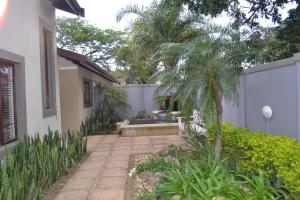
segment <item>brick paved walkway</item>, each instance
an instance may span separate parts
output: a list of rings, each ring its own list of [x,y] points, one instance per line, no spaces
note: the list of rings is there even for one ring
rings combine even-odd
[[[92,136],[88,138],[88,151],[91,152],[86,161],[79,166],[79,168],[63,187],[54,200],[124,200],[125,186],[127,180],[129,159],[130,154],[157,152],[161,150],[169,144],[181,144],[185,141],[179,136],[154,136],[132,137],[122,137],[115,135],[110,135],[106,136]]]

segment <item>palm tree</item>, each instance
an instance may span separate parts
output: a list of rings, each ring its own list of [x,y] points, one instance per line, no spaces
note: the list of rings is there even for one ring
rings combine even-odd
[[[226,56],[226,51],[224,42],[227,42],[221,37],[215,39],[214,34],[207,34],[204,36],[200,36],[193,40],[183,44],[168,43],[161,45],[159,53],[164,57],[175,53],[176,55],[180,54],[179,64],[172,68],[160,72],[155,75],[156,77],[160,77],[161,83],[160,89],[174,89],[175,87],[176,92],[173,99],[180,101],[182,105],[182,109],[191,109],[191,101],[193,107],[199,110],[203,115],[203,119],[207,122],[216,122],[216,138],[215,151],[217,159],[221,153],[221,126],[223,110],[222,104],[224,99],[228,102],[235,102],[237,95],[238,70],[232,68]]]
[[[119,22],[126,16],[133,13],[137,17],[132,24],[130,33],[129,35],[132,41],[136,43],[138,48],[136,50],[141,53],[148,55],[153,67],[156,67],[160,64],[167,68],[171,68],[177,65],[178,56],[174,54],[172,56],[166,57],[163,60],[157,59],[156,54],[161,44],[166,43],[182,43],[188,41],[197,36],[199,29],[195,27],[202,23],[202,19],[195,15],[186,13],[182,4],[176,3],[172,3],[172,1],[166,0],[157,1],[155,0],[146,9],[137,5],[130,5],[119,11],[116,18]]]
[[[204,23],[202,18],[185,12],[184,8],[181,3],[175,3],[169,0],[153,1],[147,9],[136,5],[128,6],[120,11],[117,16],[118,21],[128,14],[135,14],[137,17],[131,27],[130,37],[137,45],[137,51],[150,55],[150,62],[155,68],[161,64],[163,67],[158,70],[153,76],[161,81],[160,89],[167,91],[176,91],[173,100],[177,100],[181,102],[183,111],[190,114],[191,109],[196,108],[203,114],[203,119],[207,122],[215,121],[217,125],[215,151],[218,158],[221,152],[221,125],[223,110],[222,103],[224,99],[230,102],[235,99],[237,87],[237,70],[231,67],[227,54],[225,47],[229,45],[220,32],[211,34],[210,29],[214,31],[220,31]]]

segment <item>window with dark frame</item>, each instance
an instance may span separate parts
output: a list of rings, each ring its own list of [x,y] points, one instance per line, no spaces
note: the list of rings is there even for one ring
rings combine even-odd
[[[93,106],[93,97],[92,86],[92,82],[87,80],[84,80],[83,83],[83,93],[84,107],[89,107]]]
[[[12,64],[0,61],[0,145],[4,145],[14,141],[17,140],[16,116],[16,112],[15,85],[15,72],[14,65]]]

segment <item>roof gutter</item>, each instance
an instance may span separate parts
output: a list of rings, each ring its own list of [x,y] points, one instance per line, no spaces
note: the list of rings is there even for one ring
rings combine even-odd
[[[50,0],[55,8],[71,13],[76,15],[84,17],[85,16],[85,12],[84,8],[81,8],[77,1],[78,0]]]
[[[87,63],[97,69],[97,70],[93,72],[100,74],[105,78],[108,80],[109,80],[116,83],[120,84],[120,82],[110,74],[104,70],[96,64],[91,61],[87,59]],[[98,70],[102,72],[103,73],[99,73],[97,72]]]
[[[120,84],[120,82],[109,73],[105,70],[103,69],[95,63],[94,63],[91,61],[85,56],[81,54],[76,53],[71,51],[59,48],[57,48],[57,51],[58,55],[73,62],[74,63],[85,68],[90,71],[99,75],[105,79],[109,81],[114,82],[118,84]]]
[[[86,17],[85,16],[85,10],[82,8],[80,6],[76,0],[65,0],[66,2],[70,7],[73,11],[75,14],[76,12],[78,16]]]

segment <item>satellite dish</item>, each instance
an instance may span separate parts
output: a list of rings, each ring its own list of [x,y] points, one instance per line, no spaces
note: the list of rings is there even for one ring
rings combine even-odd
[[[263,116],[267,119],[270,119],[272,116],[272,110],[270,106],[266,105],[262,108],[262,112]]]

